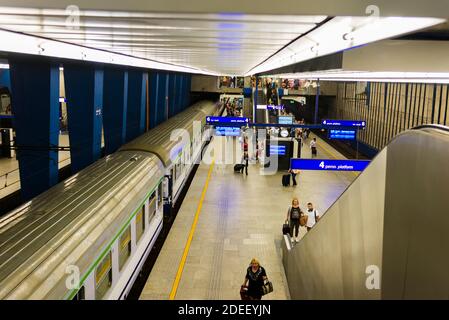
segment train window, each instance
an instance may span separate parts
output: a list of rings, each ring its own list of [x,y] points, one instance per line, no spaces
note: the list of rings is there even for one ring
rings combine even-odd
[[[85,300],[85,289],[83,285],[78,291],[75,296],[74,296],[72,300]]]
[[[139,241],[145,229],[145,205],[143,205],[140,211],[137,213],[136,218],[136,241]]]
[[[103,259],[103,261],[97,266],[95,278],[96,284],[96,299],[101,299],[106,293],[112,284],[112,274],[111,251]]]
[[[121,236],[120,238],[119,247],[119,269],[120,271],[125,264],[128,258],[131,254],[131,228],[129,225],[128,227]]]

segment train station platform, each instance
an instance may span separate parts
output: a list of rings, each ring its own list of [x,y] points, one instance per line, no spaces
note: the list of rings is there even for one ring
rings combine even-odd
[[[293,197],[298,197],[302,208],[306,207],[307,202],[312,202],[320,213],[324,213],[358,175],[351,172],[326,172],[304,171],[297,176],[298,186],[282,187],[281,180],[282,172],[272,175],[260,175],[260,164],[250,164],[248,176],[233,172],[233,163],[222,161],[228,147],[239,149],[237,138],[215,137],[207,148],[214,148],[214,161],[210,164],[201,163],[192,182],[171,229],[141,294],[140,299],[210,299],[214,300],[229,299],[240,299],[239,290],[244,280],[246,270],[252,258],[257,258],[266,270],[268,276],[274,287],[274,291],[262,299],[290,299],[281,256],[282,226]],[[318,158],[329,159],[344,159],[344,157],[317,136]],[[304,146],[303,157],[310,157],[310,150],[306,146],[315,135],[311,134]],[[241,151],[235,153],[235,159],[241,160]],[[301,238],[306,232],[305,228],[301,228]]]

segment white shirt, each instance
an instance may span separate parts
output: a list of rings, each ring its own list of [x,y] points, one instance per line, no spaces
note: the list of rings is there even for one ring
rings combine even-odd
[[[315,147],[316,147],[316,141],[312,140],[310,143],[310,148]]]
[[[311,212],[307,210],[307,213],[308,217],[306,226],[311,228],[312,227],[314,226],[316,222],[315,215],[319,218],[319,215],[317,210],[315,209],[314,208]]]

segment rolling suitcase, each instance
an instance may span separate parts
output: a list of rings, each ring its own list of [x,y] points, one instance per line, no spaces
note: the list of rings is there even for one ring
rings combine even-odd
[[[284,235],[286,234],[290,234],[290,227],[288,223],[287,222],[283,224],[283,226],[282,231]]]
[[[236,164],[234,167],[234,172],[238,172],[242,170],[243,167],[244,169],[244,165],[242,164]]]
[[[287,175],[283,175],[282,178],[282,185],[285,186],[289,186],[290,184],[290,174],[285,174]]]

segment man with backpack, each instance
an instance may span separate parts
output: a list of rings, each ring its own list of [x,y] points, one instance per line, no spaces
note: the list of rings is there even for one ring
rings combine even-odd
[[[308,217],[306,225],[307,229],[307,231],[310,231],[313,226],[319,221],[320,217],[316,209],[314,209],[313,205],[310,201],[307,205],[307,213]]]

